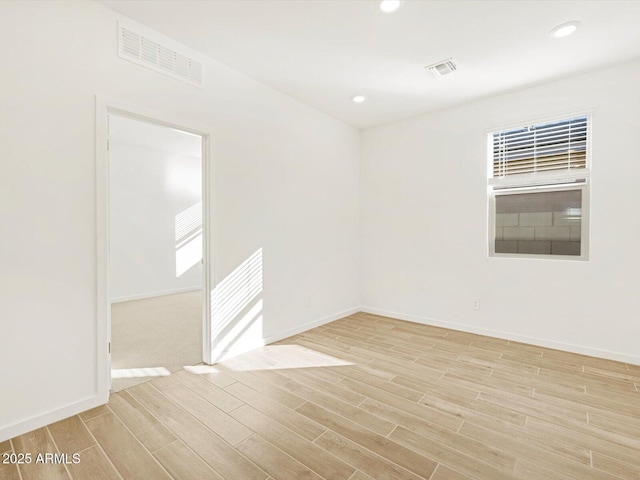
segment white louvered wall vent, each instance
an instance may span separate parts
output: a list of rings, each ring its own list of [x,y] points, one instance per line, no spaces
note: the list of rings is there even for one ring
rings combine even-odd
[[[427,66],[424,68],[428,71],[433,75],[437,77],[441,77],[450,74],[457,70],[457,66],[451,58],[450,59]]]
[[[204,83],[204,59],[195,52],[163,35],[148,28],[133,22],[118,22],[118,52],[120,57],[196,86],[202,87]]]

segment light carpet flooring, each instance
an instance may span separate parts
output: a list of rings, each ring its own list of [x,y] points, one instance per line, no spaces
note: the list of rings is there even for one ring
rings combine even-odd
[[[202,291],[197,291],[161,296],[151,298],[112,304],[111,316],[112,322],[112,369],[129,370],[126,374],[134,376],[127,378],[113,378],[111,391],[116,392],[136,384],[151,380],[154,376],[143,376],[161,372],[160,368],[173,372],[181,369],[186,365],[193,365],[202,362]]]
[[[81,463],[67,465],[0,465],[1,479],[200,480],[511,480],[640,480],[640,366],[616,362],[366,314],[356,314],[213,366],[198,366],[115,393],[106,405],[0,444],[0,451],[80,453]]]

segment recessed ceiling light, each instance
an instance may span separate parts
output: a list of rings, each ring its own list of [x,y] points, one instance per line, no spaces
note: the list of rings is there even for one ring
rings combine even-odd
[[[570,35],[575,32],[580,24],[580,21],[570,21],[572,22],[567,22],[557,26],[551,31],[551,35],[557,38],[561,38]]]
[[[357,95],[352,98],[353,102],[357,103],[361,103],[365,101],[366,99],[366,97],[361,95]]]
[[[401,0],[382,0],[379,5],[380,10],[385,13],[391,13],[396,11],[400,8]]]

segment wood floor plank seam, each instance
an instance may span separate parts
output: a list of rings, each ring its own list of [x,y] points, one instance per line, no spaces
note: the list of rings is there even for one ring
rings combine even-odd
[[[170,473],[174,479],[179,480],[187,479],[192,480],[200,480],[204,479],[211,480],[224,480],[224,478],[218,473],[180,439],[170,444],[166,445],[158,450],[154,455],[166,468]]]
[[[338,458],[297,434],[285,426],[247,405],[243,408],[243,412],[238,412],[237,418],[259,435],[320,475],[326,478],[344,479],[345,469],[347,465]]]
[[[47,426],[45,426],[15,438],[18,444],[12,442],[13,452],[17,454],[28,454],[32,456],[32,462],[20,463],[16,464],[18,472],[20,478],[49,478],[62,479],[61,475],[67,480],[71,479],[68,469],[65,465],[37,462],[34,457],[41,453],[53,453],[54,448],[56,453],[60,453],[49,431]]]
[[[99,445],[97,444],[95,444],[87,447],[81,450],[76,451],[73,453],[77,453],[81,454],[86,451],[92,449],[90,448],[94,448]]]
[[[450,448],[457,451],[461,454],[475,458],[480,461],[484,461],[484,456],[479,456],[473,453],[467,449],[463,450],[457,443],[453,442],[442,442],[442,437],[431,436],[436,441],[440,441],[445,444]],[[476,443],[489,451],[494,450],[494,447],[488,443],[484,442],[480,440],[473,440]],[[459,435],[460,438],[468,438],[467,442],[472,440],[460,433],[460,429],[461,430],[466,421],[463,421],[459,428],[455,433]],[[514,465],[515,467],[515,460]]]
[[[477,457],[467,451],[463,451],[460,447],[450,442],[442,442],[442,437],[438,437],[432,434],[426,435],[428,439],[429,438],[447,445],[447,447],[458,452],[459,454],[475,458],[480,461],[484,461],[482,457]],[[489,444],[480,440],[473,440],[475,442],[480,445],[484,445],[484,447],[488,449],[494,448]],[[414,426],[409,426],[405,423],[404,425],[397,425],[394,431],[401,427],[410,429]],[[455,433],[459,433],[462,428],[465,422],[463,421],[458,429]],[[389,437],[393,434],[393,431],[386,436]],[[461,434],[459,438],[464,438],[465,436]],[[473,439],[468,439],[470,441]]]
[[[149,450],[151,453],[151,454],[155,456],[156,452],[157,452],[169,446],[173,445],[177,443],[182,443],[184,444],[181,439],[177,438],[172,442],[157,448],[154,450],[153,451]]]
[[[157,388],[153,381],[148,383],[152,387],[168,401],[174,405],[181,410],[208,431],[219,438],[230,446],[233,446],[223,438],[219,435],[207,425],[194,415],[188,410],[176,402],[170,397],[165,394],[162,390]],[[154,412],[150,412],[152,416]],[[140,402],[143,406],[145,405],[141,402]]]
[[[522,452],[527,452],[528,455],[536,455],[540,458],[546,458],[548,454],[551,460],[555,459],[559,461],[581,463],[580,459],[589,454],[588,449],[582,448],[565,441],[552,438],[547,439],[545,442],[538,445],[530,443],[528,433],[522,430],[518,432],[492,431],[487,431],[487,427],[476,425],[470,422],[463,427],[460,432],[463,435],[492,446],[497,440],[502,442],[502,450],[516,456],[516,460]],[[474,433],[474,429],[477,432],[485,432],[484,436]],[[490,443],[486,440],[492,436],[495,439]]]
[[[222,477],[222,473],[218,471],[197,451],[193,448],[175,432],[173,432],[179,440],[183,441],[194,455],[201,460],[215,472]],[[176,405],[177,408],[199,425],[209,433],[228,445],[225,441],[200,422],[187,411]],[[173,403],[170,399],[163,395],[161,391],[156,388],[150,382],[149,387],[156,391],[160,395],[173,405]],[[155,413],[148,408],[141,399],[137,399],[143,407],[147,409],[152,416],[161,421]],[[249,459],[245,457],[245,460],[253,464]],[[233,448],[230,444],[229,448]],[[169,426],[166,427],[172,430]],[[238,452],[243,458],[243,455]]]
[[[617,460],[614,458],[594,452],[593,461],[593,467],[602,471],[610,471],[625,480],[637,480],[640,476],[640,466],[629,464],[629,463]]]
[[[111,458],[107,454],[104,450],[102,446],[97,440],[93,434],[93,432],[87,427],[86,422],[81,416],[80,418],[81,420],[89,432],[89,433],[93,438],[97,446],[102,452],[105,456],[117,474],[122,478],[123,478],[119,471],[113,463]],[[107,411],[97,416],[91,418],[96,418],[104,415],[108,413],[113,413],[117,418],[117,416],[107,405]]]
[[[175,479],[146,447],[132,431],[127,424],[120,419],[116,413],[111,410],[112,414],[124,428],[133,438],[142,449],[148,453],[149,457],[155,464],[159,468],[166,474],[169,479]],[[94,437],[99,445],[110,460],[112,464],[120,475],[124,477],[123,473],[121,471],[110,458],[100,441]],[[101,415],[88,420],[88,422],[96,420],[105,415]],[[91,429],[87,425],[87,429],[92,433]]]
[[[474,480],[461,473],[456,470],[439,463],[437,467],[434,471],[430,480]]]
[[[50,426],[49,425],[45,427],[45,429],[51,439],[52,442],[55,447],[58,454],[62,453],[59,448],[55,439],[50,430]],[[63,465],[67,473],[67,474],[71,480],[73,479],[73,477],[66,462]],[[64,452],[69,454],[72,452]],[[74,452],[72,453],[76,453],[78,452]]]
[[[232,410],[244,404],[228,394],[222,389],[214,385],[206,380],[190,374],[184,370],[182,370],[171,376],[187,388],[213,405],[228,413],[229,409]],[[209,384],[208,391],[200,393],[195,384],[186,380],[191,377],[195,377],[202,381],[203,389],[205,384]],[[225,409],[218,404],[214,403],[216,400],[219,401],[223,399],[223,403],[233,403],[232,401],[223,396],[223,394],[228,396],[236,400],[236,402],[240,402],[240,405],[233,406],[231,405],[225,405]]]
[[[469,468],[474,472],[474,476],[479,473],[486,476],[481,478],[490,478],[493,480],[505,480],[514,478],[509,472],[502,471],[483,461],[470,457],[464,453],[445,445],[436,444],[435,448],[440,449],[440,453],[434,452],[432,447],[429,452],[436,461],[440,464],[447,465],[443,458],[449,456],[455,457],[455,460],[465,464],[471,463],[473,466]],[[426,438],[399,426],[394,436],[397,441],[416,452],[421,453],[425,451]]]
[[[535,419],[532,419],[527,428],[530,432],[543,435],[554,435],[554,437],[578,444],[584,448],[604,454],[609,455],[622,461],[626,461],[630,463],[634,463],[640,466],[640,456],[638,456],[638,449],[636,448],[614,443],[602,438],[582,432],[576,439],[576,432],[567,427],[553,424]]]
[[[385,449],[386,454],[384,456],[379,452],[372,449],[372,445],[378,447],[379,438],[387,440],[386,437],[368,429],[339,414],[338,414],[327,420],[327,423],[335,423],[334,417],[342,424],[341,433],[325,425],[329,430],[350,440],[355,442],[355,438],[350,438],[344,433],[349,432],[354,437],[363,433],[360,429],[369,430],[369,434],[365,433],[364,440],[368,442],[368,446],[358,442],[360,446],[372,452],[390,462],[418,475],[420,475],[415,469],[416,465],[408,461],[403,461],[404,465],[389,457],[389,450]],[[313,402],[308,402],[305,407],[307,417],[310,409],[316,416],[315,420],[318,421],[319,415],[326,415],[327,410]],[[384,445],[386,447],[394,447],[398,450],[397,446],[404,447],[389,439]],[[433,470],[437,462],[423,454],[424,459],[434,464]],[[299,407],[296,411],[301,411],[303,407]],[[410,449],[403,454],[406,455]]]
[[[250,436],[250,432],[229,415],[176,381],[175,385],[166,386],[159,389],[165,396],[181,407],[207,427],[217,435],[233,446],[237,445]]]
[[[316,475],[320,479],[326,480],[330,480],[320,475],[320,474],[290,455],[268,440],[264,438],[257,433],[254,433],[252,436],[244,440],[239,446],[246,442],[250,441],[251,439],[256,437],[262,439],[260,440],[264,442],[269,445],[274,449],[278,451],[279,454],[286,457],[289,461],[299,465]]]
[[[310,420],[285,406],[278,403],[278,402],[267,399],[254,397],[251,389],[243,385],[239,386],[228,387],[230,392],[249,405],[266,414],[272,416],[275,420],[311,441],[320,436],[326,429],[317,423]],[[293,420],[282,417],[286,414],[291,416]],[[250,397],[247,397],[247,392],[241,389],[248,389]]]
[[[50,430],[50,426],[49,425],[43,428],[45,429],[45,430],[48,435],[50,440],[53,444],[57,453],[59,454],[62,453],[58,447],[55,439]],[[63,465],[63,466],[70,480],[72,478],[68,465],[67,466],[66,461]]]
[[[423,477],[419,477],[414,473],[408,470],[404,467],[389,459],[384,457],[362,445],[353,442],[366,452],[366,454],[378,460],[392,465],[396,468],[403,472],[406,472],[412,476],[419,478],[425,478]],[[351,443],[351,440],[336,432],[330,429],[329,429],[321,435],[314,443],[320,443],[322,437],[327,436],[332,434],[338,437],[341,437]],[[350,465],[358,470],[360,468],[356,465],[350,464]]]
[[[338,412],[332,411],[330,412],[343,419],[354,423],[363,428],[369,430],[373,434],[379,435],[385,437],[389,435],[397,426],[396,424],[392,430],[386,434],[380,433],[373,430],[368,427],[357,422],[354,422],[352,418],[345,416]],[[310,400],[304,403],[305,404],[298,408],[305,407],[303,406],[307,404],[311,404],[322,409],[327,410],[326,408]],[[385,420],[382,416],[376,415],[372,413],[372,415],[376,417],[381,420]],[[366,411],[365,411],[367,413],[371,413]],[[294,410],[297,411],[297,409]]]
[[[416,402],[411,402],[398,396],[396,401],[396,407],[410,414],[421,418],[421,415],[416,414],[419,412],[426,415],[428,413],[439,417],[439,421],[447,428],[453,428],[452,425],[462,421],[454,415]],[[362,386],[367,387],[373,390],[373,391],[369,393],[374,393],[376,398],[369,394],[369,398],[385,402],[383,399],[389,399],[390,393],[371,387],[365,385],[360,382],[352,380],[344,383],[352,386],[349,388],[362,388]],[[437,422],[435,419],[429,421]],[[403,407],[398,407],[398,405],[403,405]],[[380,393],[376,394],[377,389]]]
[[[8,480],[22,480],[22,478],[18,465],[0,465],[0,471],[2,475],[7,477]]]
[[[335,398],[346,402],[356,406],[364,400],[364,396],[355,393],[342,388],[337,384],[329,384],[329,382],[320,381],[316,381],[304,375],[304,372],[284,372],[290,380],[280,387],[292,391],[287,386],[292,382],[299,383],[323,392]]]
[[[103,415],[110,413],[110,408],[106,404],[91,409],[81,413],[78,416],[84,421]]]
[[[390,431],[385,434],[384,429],[392,429],[390,425],[384,425],[390,423],[381,417],[364,410],[357,407],[350,408],[351,406],[345,402],[341,402],[344,405],[340,405],[340,400],[336,399],[338,401],[332,403],[331,398],[327,399],[322,392],[315,391],[307,396],[308,401],[328,410],[365,428],[381,435],[387,435]],[[369,425],[365,425],[367,416],[373,416],[375,422],[376,418],[380,423],[384,422],[384,424],[375,426],[373,422],[369,421]],[[366,418],[355,419],[359,416]],[[351,412],[350,416],[347,411]]]
[[[15,471],[16,469],[19,480],[23,480],[22,474],[21,474],[20,470],[17,465],[16,466]],[[13,443],[13,439],[11,439],[9,440],[11,447],[11,451],[15,452],[15,449]]]

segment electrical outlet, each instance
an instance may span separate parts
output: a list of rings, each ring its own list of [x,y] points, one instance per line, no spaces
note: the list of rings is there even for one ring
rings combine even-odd
[[[310,295],[306,295],[304,298],[305,302],[305,306],[306,308],[310,308],[312,305],[312,296]]]
[[[472,297],[471,302],[471,307],[472,309],[477,311],[480,310],[480,297]]]

